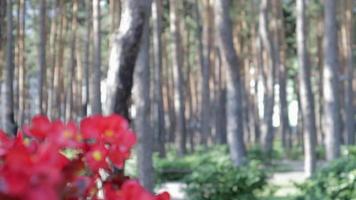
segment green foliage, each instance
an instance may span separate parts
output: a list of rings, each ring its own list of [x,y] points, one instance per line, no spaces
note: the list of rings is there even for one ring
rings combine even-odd
[[[283,152],[282,148],[274,148],[271,153],[268,153],[264,152],[262,148],[258,145],[253,145],[255,146],[251,146],[248,151],[248,155],[247,155],[249,160],[258,160],[264,163],[271,163],[272,160],[278,160],[282,159]]]
[[[209,163],[222,162],[227,162],[229,159],[227,146],[217,146],[208,150],[199,149],[194,153],[190,155],[187,155],[183,157],[178,157],[176,152],[172,151],[168,152],[165,158],[158,158],[158,156],[154,156],[154,166],[156,174],[156,179],[158,183],[169,181],[178,181],[184,179],[187,175],[191,174],[192,170],[203,164]]]
[[[301,190],[303,195],[297,198],[299,200],[343,200],[356,199],[356,147],[352,147],[344,150],[345,156],[339,159],[332,162],[326,167],[316,173],[313,177],[302,184],[298,184],[297,187]]]
[[[234,167],[230,162],[212,163],[203,164],[193,171],[193,173],[185,180],[187,184],[187,193],[191,200],[212,200],[243,199],[256,199],[256,192],[263,189],[267,184],[267,176],[263,169],[260,162],[252,161],[248,165],[239,167]]]

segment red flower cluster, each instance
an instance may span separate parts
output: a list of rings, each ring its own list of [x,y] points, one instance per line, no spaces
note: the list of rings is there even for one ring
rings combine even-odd
[[[13,139],[0,130],[0,199],[9,200],[84,200],[88,199],[127,200],[170,200],[169,194],[165,193],[155,196],[144,189],[139,183],[124,176],[122,172],[125,160],[129,158],[131,150],[136,141],[136,136],[129,128],[129,124],[123,117],[116,115],[105,116],[97,115],[85,118],[80,123],[79,128],[74,122],[66,123],[59,121],[51,121],[45,116],[38,115],[33,118],[30,125],[23,128],[23,131],[18,133]]]

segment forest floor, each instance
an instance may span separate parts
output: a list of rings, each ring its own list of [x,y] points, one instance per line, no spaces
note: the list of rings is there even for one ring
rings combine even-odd
[[[265,199],[272,200],[286,200],[291,199],[298,194],[298,190],[294,184],[303,182],[306,178],[303,171],[304,169],[304,165],[303,161],[281,160],[278,164],[281,168],[272,174],[269,180],[269,184],[274,187],[276,190],[273,196]],[[167,191],[171,194],[172,200],[187,200],[184,193],[184,187],[185,187],[184,183],[176,182],[168,182],[170,183],[163,184],[159,191]],[[321,161],[317,166],[322,166],[325,164]]]

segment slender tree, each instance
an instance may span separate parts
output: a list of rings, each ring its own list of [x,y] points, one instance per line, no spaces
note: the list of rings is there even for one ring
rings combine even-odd
[[[153,177],[154,173],[152,159],[154,136],[152,130],[150,126],[150,79],[149,56],[149,31],[148,20],[146,20],[143,34],[142,38],[142,42],[139,53],[137,58],[134,77],[134,81],[133,98],[136,109],[136,114],[134,123],[136,132],[138,136],[137,153],[138,171],[138,175],[139,179],[143,185],[148,189],[152,191],[154,186],[154,182]]]
[[[343,53],[345,60],[346,68],[345,72],[346,78],[344,86],[345,88],[345,101],[344,106],[345,104],[345,138],[346,144],[354,144],[354,117],[355,109],[353,105],[353,85],[352,85],[354,73],[353,64],[353,56],[352,49],[353,39],[352,35],[353,25],[352,17],[353,1],[351,0],[343,1],[345,12],[343,15],[342,33],[343,43]]]
[[[128,118],[129,116],[129,112],[131,92],[133,81],[133,74],[136,60],[140,45],[144,25],[147,18],[150,7],[151,0],[121,0],[122,9],[121,24],[124,23],[125,25],[119,27],[114,36],[109,59],[109,67],[107,75],[107,92],[106,103],[104,107],[104,113],[118,113]]]
[[[324,22],[325,26],[324,37],[324,61],[323,84],[324,106],[324,122],[325,132],[326,154],[327,160],[333,160],[339,157],[340,153],[340,134],[341,128],[340,121],[338,87],[338,70],[339,68],[338,51],[337,22],[336,17],[336,5],[337,1],[333,0],[324,0]]]
[[[269,153],[272,151],[272,147],[274,135],[273,130],[273,118],[274,96],[275,69],[276,67],[276,52],[271,41],[271,37],[269,32],[268,25],[269,20],[268,15],[268,9],[269,5],[268,0],[262,0],[260,5],[259,24],[259,33],[264,50],[265,49],[267,56],[266,60],[269,62],[264,64],[267,72],[266,77],[264,83],[264,88],[265,92],[264,97],[264,113],[262,125],[262,146],[265,152]]]
[[[169,1],[170,8],[169,17],[171,37],[172,37],[172,65],[173,69],[174,91],[174,103],[177,125],[176,130],[177,144],[179,151],[181,155],[186,153],[186,134],[185,111],[185,103],[183,79],[183,75],[182,71],[183,65],[182,59],[183,55],[181,43],[181,38],[180,25],[178,11],[179,1],[173,0]]]
[[[163,104],[162,81],[162,42],[161,38],[162,24],[162,0],[154,0],[152,3],[152,22],[153,20],[152,27],[153,36],[154,66],[154,77],[153,75],[154,81],[154,109],[153,111],[154,115],[154,119],[156,126],[155,133],[156,131],[158,137],[158,141],[159,153],[162,158],[165,154],[165,137],[166,133],[165,128],[165,120]]]
[[[3,75],[4,82],[3,93],[3,128],[5,132],[11,134],[15,134],[17,129],[16,124],[14,118],[14,95],[13,91],[14,91],[13,85],[14,77],[14,48],[13,25],[13,15],[12,11],[13,5],[13,0],[7,0],[6,5],[7,26],[6,27],[7,33],[6,42],[7,40],[6,53],[6,62]]]
[[[233,44],[232,29],[232,23],[229,14],[229,10],[230,0],[215,0],[214,6],[215,16],[215,23],[220,51],[223,63],[226,67],[227,101],[227,134],[231,157],[234,165],[238,166],[243,164],[246,159],[246,152],[244,143],[243,122],[242,97],[241,77],[237,54]]]
[[[90,88],[91,90],[90,95],[91,95],[90,99],[91,103],[91,111],[96,114],[102,112],[101,105],[101,43],[100,22],[100,0],[94,0],[92,4],[93,6],[93,57],[93,61],[91,77],[91,83],[92,83]]]
[[[84,73],[84,77],[83,81],[84,89],[82,97],[83,97],[82,101],[83,109],[83,116],[86,116],[88,113],[89,102],[90,94],[90,89],[91,85],[89,84],[90,82],[90,69],[91,69],[89,60],[90,50],[90,45],[92,26],[91,20],[92,14],[92,8],[91,1],[85,1],[85,4],[87,12],[87,17],[86,30],[84,38],[84,61],[83,65],[84,69],[83,68]]]
[[[77,20],[78,6],[78,0],[74,0],[73,2],[72,9],[71,35],[70,36],[70,54],[68,70],[68,74],[69,78],[67,84],[68,91],[67,94],[66,119],[69,120],[73,120],[74,110],[74,100],[75,74],[77,63],[75,54],[76,52],[77,32],[78,24]]]
[[[283,13],[283,9],[281,1],[277,0],[275,0],[277,12],[278,23],[276,28],[278,33],[276,35],[278,36],[280,43],[281,47],[280,48],[280,64],[278,67],[278,73],[279,93],[280,113],[280,117],[281,125],[280,129],[282,140],[282,144],[284,148],[288,148],[289,144],[288,140],[291,131],[289,122],[287,94],[287,75],[288,75],[286,59],[286,53],[287,49],[286,47],[285,30],[283,22],[284,18]]]
[[[210,53],[211,49],[210,40],[210,26],[211,22],[210,11],[211,9],[210,4],[210,0],[203,0],[203,20],[201,20],[200,14],[201,12],[199,8],[199,4],[197,0],[195,2],[196,12],[196,16],[198,27],[197,32],[199,59],[200,64],[201,68],[202,81],[201,86],[201,101],[202,99],[201,106],[201,144],[207,145],[207,140],[210,133],[210,90],[209,86],[210,74]]]
[[[46,0],[41,0],[40,3],[40,20],[39,25],[40,23],[39,32],[39,78],[38,91],[39,89],[38,96],[38,112],[42,114],[44,114],[44,88],[46,69],[46,17]]]
[[[26,88],[25,80],[26,76],[25,63],[25,21],[26,5],[25,0],[20,0],[19,3],[19,37],[18,41],[19,53],[19,61],[18,65],[19,74],[18,78],[19,90],[19,99],[18,106],[19,110],[18,117],[18,122],[20,126],[24,123],[25,113],[25,105],[26,91],[25,86]]]
[[[315,170],[315,157],[316,135],[315,112],[314,106],[314,102],[311,85],[310,74],[310,66],[308,66],[308,53],[307,34],[306,30],[307,24],[305,14],[305,0],[298,0],[296,5],[297,9],[296,15],[297,17],[297,28],[296,26],[297,40],[298,59],[299,67],[299,86],[301,97],[301,102],[303,119],[304,125],[303,129],[304,137],[304,156],[305,161],[304,166],[306,175],[311,176]]]

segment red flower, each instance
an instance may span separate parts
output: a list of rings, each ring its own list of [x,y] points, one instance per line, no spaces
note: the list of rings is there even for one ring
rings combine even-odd
[[[77,148],[81,147],[82,143],[82,137],[78,130],[76,125],[74,122],[70,122],[66,124],[65,124],[61,121],[56,121],[52,123],[52,130],[51,128],[52,133],[49,137],[50,140],[57,144],[61,147],[68,148]]]
[[[6,133],[1,130],[0,131],[0,157],[6,154],[8,150],[13,144],[14,143],[12,139],[9,138],[6,134]]]
[[[168,192],[164,192],[160,194],[155,197],[155,200],[170,200],[170,194]]]
[[[108,163],[107,165],[106,159],[108,152],[106,148],[105,148],[103,144],[98,144],[94,146],[93,146],[90,151],[87,152],[85,156],[85,159],[90,168],[93,172],[97,172],[100,168],[104,168],[104,169],[108,168]]]
[[[94,115],[89,117],[88,117],[81,120],[80,125],[80,130],[83,136],[83,140],[84,139],[90,140],[99,138],[100,134],[101,134],[100,125],[103,117],[99,115]]]
[[[99,169],[104,169],[109,173],[113,171],[109,167],[109,163],[121,169],[124,165],[125,160],[129,158],[131,149],[136,142],[136,136],[129,128],[128,122],[122,117],[118,115],[112,115],[105,117],[98,115],[83,119],[80,123],[80,132],[74,122],[64,123],[61,121],[56,121],[52,122],[45,116],[38,115],[33,118],[29,127],[22,128],[28,137],[24,137],[21,132],[15,137],[10,137],[0,130],[0,199],[8,199],[49,200],[66,199],[64,200],[98,199],[98,193],[99,189],[96,185],[97,181],[102,181],[104,191],[105,199],[112,200],[169,200],[169,194],[165,193],[155,196],[146,190],[136,181],[132,181],[122,173],[116,174],[109,174],[106,180],[102,180],[98,172]],[[77,154],[70,160],[61,153],[64,148],[75,148]],[[88,168],[93,173],[88,173]]]
[[[47,116],[40,115],[36,115],[36,116],[32,118],[30,127],[29,132],[30,135],[39,139],[43,139],[50,133],[51,127],[51,123]]]

